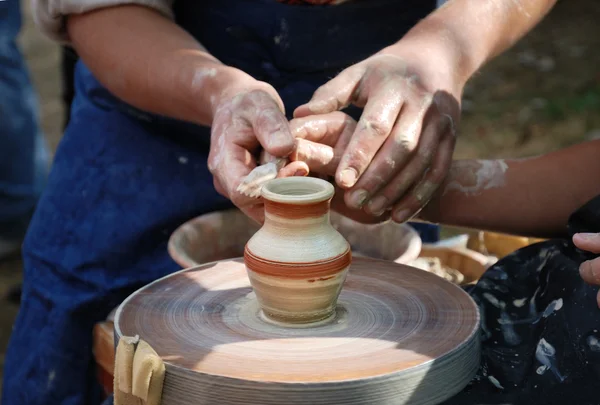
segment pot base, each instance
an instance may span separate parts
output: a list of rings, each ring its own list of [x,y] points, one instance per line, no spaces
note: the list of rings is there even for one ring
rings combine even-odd
[[[325,325],[333,321],[336,317],[336,311],[334,310],[325,314],[325,315],[318,317],[298,319],[300,320],[293,319],[274,316],[273,314],[267,314],[262,308],[259,313],[260,319],[273,325],[284,328],[310,328]]]
[[[327,277],[321,280],[312,278],[287,279],[282,277],[275,277],[257,273],[247,268],[248,277],[251,285],[264,314],[263,316],[272,320],[277,323],[295,325],[310,324],[327,319],[333,316],[339,295],[342,289],[348,273],[347,267],[336,274]]]

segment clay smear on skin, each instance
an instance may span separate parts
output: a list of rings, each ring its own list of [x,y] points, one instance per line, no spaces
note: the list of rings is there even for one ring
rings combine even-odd
[[[470,160],[466,161],[458,161],[454,163],[451,169],[449,177],[449,181],[444,190],[444,195],[449,192],[456,191],[471,196],[478,195],[487,190],[501,187],[505,185],[505,179],[508,166],[504,160]]]
[[[248,136],[247,131],[250,127],[249,122],[257,122],[262,119],[261,129],[265,129],[276,120],[278,115],[282,114],[276,105],[272,104],[269,96],[261,92],[251,91],[238,94],[217,107],[213,124],[213,133],[219,133],[217,146],[211,148],[211,156],[209,160],[209,168],[213,173],[230,159],[233,159],[231,147],[226,147],[225,142],[234,143],[242,141]],[[249,187],[236,190],[248,195],[255,196],[261,189],[254,184],[263,184],[259,181],[251,181]],[[269,180],[273,175],[273,165],[269,165],[263,172],[254,175],[260,178],[266,176]],[[198,72],[194,80],[203,80],[213,74],[209,70]],[[234,185],[222,180],[222,185],[226,188],[227,194],[232,195],[234,190]],[[277,143],[277,139],[272,142]]]
[[[207,68],[205,69],[201,69],[197,70],[193,77],[192,82],[192,87],[197,88],[201,88],[205,79],[215,77],[217,73],[217,69],[215,68]]]

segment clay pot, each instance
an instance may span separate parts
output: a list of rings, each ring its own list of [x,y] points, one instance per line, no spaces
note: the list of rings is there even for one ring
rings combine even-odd
[[[334,187],[324,180],[307,177],[291,177],[272,180],[263,186],[261,193],[265,207],[265,223],[247,243],[244,253],[244,260],[250,281],[264,316],[269,320],[290,324],[302,324],[325,321],[334,315],[336,304],[348,271],[352,256],[349,243],[330,223],[330,202],[334,194]]]

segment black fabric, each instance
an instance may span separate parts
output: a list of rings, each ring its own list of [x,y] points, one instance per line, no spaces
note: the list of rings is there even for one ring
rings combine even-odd
[[[64,109],[64,128],[66,128],[70,120],[71,106],[75,94],[74,73],[76,64],[79,58],[76,52],[73,48],[66,46],[61,46],[61,70],[62,92],[62,97]]]
[[[526,247],[501,260],[487,271],[475,287],[468,291],[481,309],[482,363],[477,376],[465,390],[450,400],[446,401],[445,405],[519,404],[535,405],[571,404],[582,405],[600,404],[597,384],[600,378],[600,313],[596,298],[598,287],[584,283],[579,273],[579,264],[597,256],[576,248],[571,241],[572,235],[579,232],[600,232],[600,195],[587,203],[572,215],[567,226],[569,237],[561,240],[550,240]]]

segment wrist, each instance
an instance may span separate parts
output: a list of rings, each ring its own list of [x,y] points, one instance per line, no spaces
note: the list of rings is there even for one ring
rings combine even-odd
[[[428,17],[412,29],[398,42],[384,49],[380,53],[391,54],[410,60],[411,64],[419,66],[420,73],[423,77],[423,84],[429,87],[431,91],[444,90],[460,98],[464,85],[477,70],[478,66],[470,52],[469,44],[464,42],[450,27],[437,19]]]
[[[253,91],[263,91],[268,93],[279,105],[283,111],[283,103],[274,88],[268,84],[255,79],[246,73],[236,68],[220,64],[215,64],[212,66],[204,66],[200,68],[195,68],[192,76],[190,89],[192,101],[197,108],[196,116],[203,117],[203,125],[211,125],[214,117],[219,108],[237,96]]]

